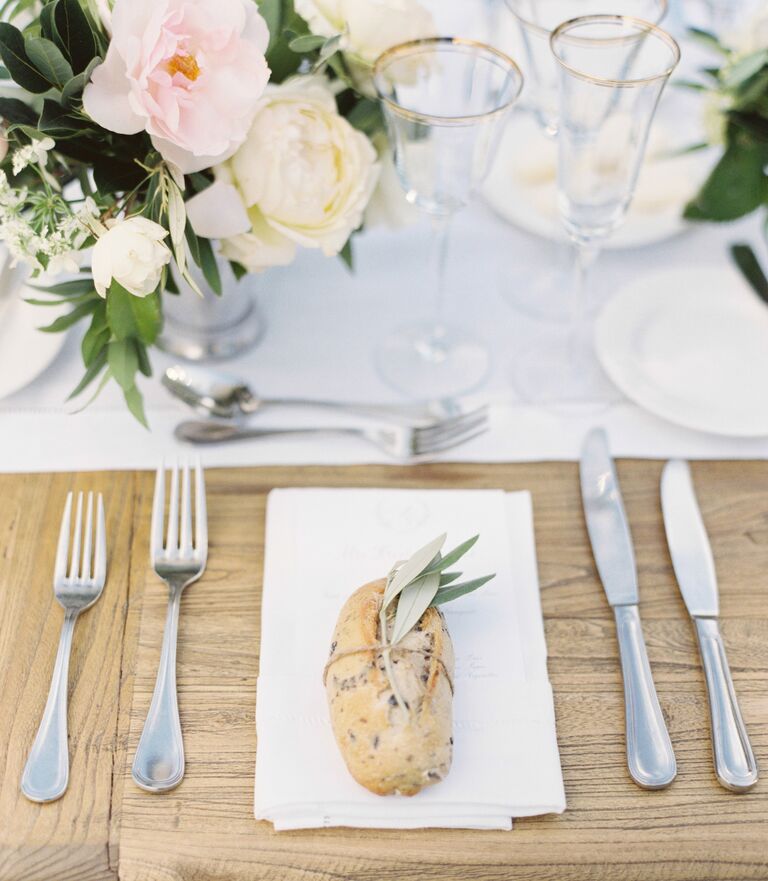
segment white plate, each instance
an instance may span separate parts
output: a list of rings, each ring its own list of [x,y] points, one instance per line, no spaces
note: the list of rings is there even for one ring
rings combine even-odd
[[[735,269],[703,266],[692,269],[679,269],[645,274],[622,290],[602,309],[595,326],[595,349],[605,371],[624,394],[644,408],[676,424],[698,430],[733,437],[758,437],[768,435],[768,308],[753,293]]]
[[[0,296],[0,398],[4,398],[14,393],[30,383],[47,368],[59,352],[64,344],[66,333],[42,333],[37,328],[48,324],[61,314],[59,309],[39,307],[23,302],[25,297],[40,297],[40,294],[23,285]]]
[[[531,115],[521,113],[511,119],[502,137],[495,163],[483,185],[482,194],[498,215],[518,227],[550,240],[566,240],[558,215],[556,183],[556,143],[542,134]],[[640,247],[665,240],[684,231],[688,227],[681,215],[685,205],[694,194],[705,177],[712,158],[698,153],[668,158],[672,142],[671,136],[663,126],[657,124],[653,129],[633,201],[624,225],[606,240],[604,247],[611,249]]]

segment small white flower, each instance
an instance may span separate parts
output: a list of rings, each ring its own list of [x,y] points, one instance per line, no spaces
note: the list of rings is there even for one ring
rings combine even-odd
[[[171,252],[162,240],[169,234],[164,227],[144,217],[138,216],[126,219],[109,221],[107,230],[95,242],[92,257],[92,272],[95,286],[99,296],[106,297],[109,286],[114,280],[136,297],[146,297],[156,289],[160,281],[163,268],[171,260]]]
[[[55,147],[55,142],[51,137],[46,137],[39,140],[33,140],[30,144],[20,148],[15,151],[12,158],[12,163],[13,171],[15,175],[31,164],[36,163],[44,167],[47,162],[47,153]]]

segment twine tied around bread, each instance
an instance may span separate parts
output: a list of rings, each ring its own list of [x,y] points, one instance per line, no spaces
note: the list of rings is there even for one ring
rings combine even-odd
[[[323,684],[326,685],[327,674],[331,666],[341,658],[365,652],[405,652],[418,654],[427,659],[435,657],[446,676],[452,695],[455,691],[452,678],[443,660],[431,649],[412,648],[396,644],[394,645],[378,643],[373,645],[363,646],[343,650],[331,655],[326,664],[323,671]]]

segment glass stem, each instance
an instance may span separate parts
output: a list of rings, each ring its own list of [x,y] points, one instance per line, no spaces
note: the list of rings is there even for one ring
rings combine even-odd
[[[433,277],[434,291],[432,326],[428,337],[424,342],[422,356],[431,361],[441,361],[444,356],[444,348],[443,341],[445,334],[445,302],[447,258],[449,235],[452,217],[450,214],[439,214],[432,216],[431,272]]]
[[[576,369],[582,364],[585,346],[589,346],[588,300],[591,269],[599,255],[599,247],[591,242],[578,239],[575,243],[573,292],[572,299],[571,331],[569,344],[571,367]]]

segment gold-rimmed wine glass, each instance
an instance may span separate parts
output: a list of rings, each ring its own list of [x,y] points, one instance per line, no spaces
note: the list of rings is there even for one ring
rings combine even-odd
[[[377,349],[377,364],[381,377],[392,387],[411,396],[428,399],[448,397],[477,388],[487,375],[491,357],[486,346],[464,328],[447,323],[443,317],[448,229],[453,216],[466,205],[491,166],[504,121],[519,96],[523,80],[518,65],[503,52],[480,42],[460,38],[438,37],[404,43],[383,53],[374,65],[373,80],[385,115],[398,176],[408,201],[426,213],[433,221],[433,266],[436,297],[435,315],[430,321],[408,324],[389,335]]]
[[[572,319],[566,346],[542,348],[519,357],[514,369],[515,385],[527,401],[573,403],[603,400],[613,390],[601,371],[593,349],[585,305],[589,271],[604,241],[622,224],[631,203],[651,125],[663,90],[681,55],[675,39],[651,22],[628,16],[596,15],[569,20],[557,27],[550,37],[551,49],[559,70],[558,199],[560,216],[575,253]]]

